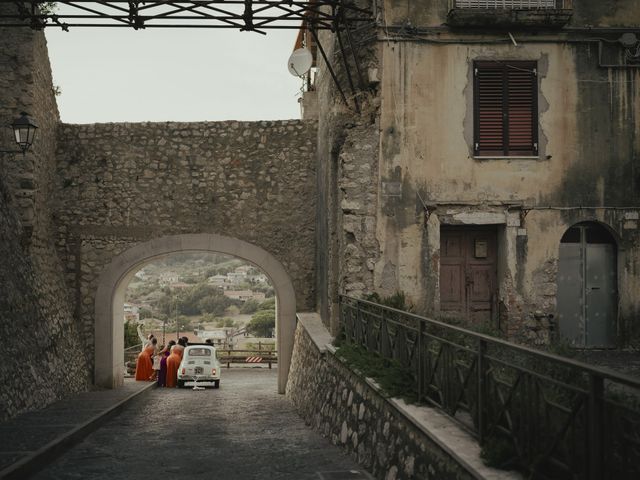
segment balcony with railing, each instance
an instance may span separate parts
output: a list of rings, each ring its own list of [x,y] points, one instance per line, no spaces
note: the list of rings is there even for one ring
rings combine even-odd
[[[494,28],[562,28],[570,19],[573,12],[573,0],[449,0],[449,11],[446,22],[452,27],[463,26]]]

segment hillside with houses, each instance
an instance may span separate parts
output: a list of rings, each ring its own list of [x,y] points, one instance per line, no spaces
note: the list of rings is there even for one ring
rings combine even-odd
[[[265,274],[251,265],[236,258],[218,254],[200,253],[183,253],[170,256],[149,264],[136,273],[127,290],[123,314],[125,325],[125,344],[134,345],[138,340],[139,335],[153,333],[163,343],[178,336],[186,335],[192,341],[203,341],[209,338],[217,345],[224,348],[244,348],[256,342],[263,346],[273,345],[275,333],[275,303],[274,290]]]

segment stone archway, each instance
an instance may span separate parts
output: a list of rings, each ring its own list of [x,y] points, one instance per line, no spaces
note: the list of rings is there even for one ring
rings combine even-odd
[[[293,347],[296,319],[296,301],[292,281],[280,262],[268,252],[259,247],[244,241],[216,234],[187,234],[163,237],[139,244],[127,250],[113,259],[100,275],[95,300],[95,337],[94,384],[108,388],[115,388],[123,384],[124,328],[122,318],[122,309],[125,291],[134,274],[143,266],[153,260],[173,253],[184,252],[213,252],[231,255],[247,261],[262,269],[272,282],[276,293],[276,323],[278,359],[278,392],[284,394],[288,375]]]

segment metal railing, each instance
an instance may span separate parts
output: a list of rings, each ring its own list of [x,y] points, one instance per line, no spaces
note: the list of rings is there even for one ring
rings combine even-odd
[[[465,9],[572,9],[572,0],[450,0],[450,9],[454,8]]]
[[[134,366],[135,365],[137,358],[140,353],[142,349],[142,343],[140,343],[124,349],[123,364],[125,375],[135,375],[135,368],[130,368],[126,365],[131,362]]]
[[[466,428],[486,449],[498,450],[504,466],[519,468],[530,473],[530,478],[555,479],[640,479],[640,380],[627,376],[444,323],[370,302],[342,296],[340,300],[341,319],[347,343],[357,344],[411,370],[415,383],[415,393],[419,401],[438,407]]]

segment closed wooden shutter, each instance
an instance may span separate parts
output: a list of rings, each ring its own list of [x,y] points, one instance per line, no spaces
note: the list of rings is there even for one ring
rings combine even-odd
[[[537,83],[536,62],[475,62],[474,67],[475,82],[474,143],[474,154],[480,156],[524,156],[537,155]]]

